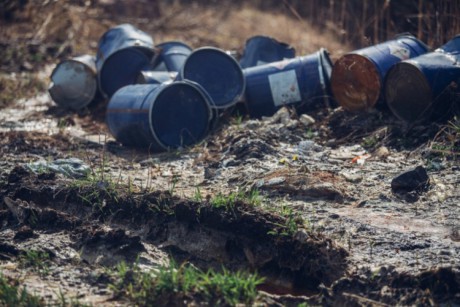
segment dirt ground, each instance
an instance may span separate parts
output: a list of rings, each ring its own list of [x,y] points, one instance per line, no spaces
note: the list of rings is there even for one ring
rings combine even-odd
[[[125,306],[137,304],[127,297],[114,293],[112,269],[120,262],[136,263],[145,270],[166,266],[172,259],[179,263],[188,262],[203,270],[227,268],[232,271],[256,272],[266,279],[258,288],[255,304],[272,306],[325,305],[373,306],[412,305],[460,305],[460,299],[460,148],[460,121],[455,118],[443,122],[407,127],[384,109],[361,114],[346,113],[341,108],[313,110],[308,114],[313,120],[284,108],[271,117],[257,120],[231,114],[224,116],[215,130],[202,142],[190,148],[158,154],[122,146],[113,139],[105,124],[105,102],[100,102],[78,112],[61,109],[53,103],[46,90],[51,71],[61,58],[85,52],[94,53],[99,36],[111,26],[124,22],[131,22],[153,36],[156,42],[182,40],[194,47],[208,45],[241,52],[246,39],[257,34],[269,35],[293,45],[299,54],[307,54],[325,46],[335,59],[352,48],[337,43],[332,33],[324,33],[287,11],[272,13],[242,5],[231,11],[210,6],[170,4],[125,6],[110,1],[63,3],[47,2],[10,10],[2,22],[2,96],[0,116],[0,276],[41,298],[43,305],[78,306],[84,305]],[[35,162],[79,157],[88,168],[91,180],[79,180],[45,169],[33,171],[30,167]],[[412,191],[392,190],[392,180],[400,174],[422,165],[428,175],[430,183]],[[205,305],[210,303],[197,295],[159,300],[155,305]],[[214,199],[230,195],[242,195],[229,205],[215,206]],[[26,265],[33,252],[39,252],[34,264]]]

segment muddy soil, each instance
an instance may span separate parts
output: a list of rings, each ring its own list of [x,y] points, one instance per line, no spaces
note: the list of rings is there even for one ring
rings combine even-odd
[[[29,291],[49,301],[58,300],[61,294],[83,304],[110,306],[133,305],[127,298],[115,296],[109,285],[114,282],[106,271],[121,261],[136,263],[146,269],[157,268],[174,260],[179,263],[187,261],[204,270],[224,268],[256,272],[267,279],[259,286],[257,302],[272,306],[305,304],[366,306],[395,305],[460,305],[460,175],[458,122],[434,123],[407,128],[385,110],[377,110],[364,114],[348,114],[340,108],[311,110],[308,118],[289,109],[282,109],[272,117],[256,120],[229,113],[223,116],[217,128],[201,143],[191,148],[157,154],[122,146],[111,137],[104,122],[105,102],[95,104],[77,113],[61,109],[53,103],[47,93],[42,90],[32,98],[12,99],[0,112],[0,266],[2,276],[26,286]],[[80,158],[89,169],[91,180],[76,179],[46,169],[34,170],[29,166],[38,161],[50,162],[68,158]],[[392,180],[401,173],[422,166],[427,172],[430,183],[412,191],[395,191],[391,189]],[[257,204],[242,197],[230,205],[216,206],[213,201],[217,196],[258,191]],[[31,251],[40,251],[48,254],[47,269],[24,266],[24,255]],[[47,65],[38,65],[34,73],[40,78],[47,79],[54,63]],[[93,23],[95,11],[90,7],[65,6],[68,11],[88,10]],[[206,304],[196,297],[187,299],[187,304]],[[205,35],[201,33],[193,44],[203,44]],[[178,33],[157,28],[170,36]],[[221,40],[210,43],[225,48]],[[108,21],[102,18],[101,30]],[[117,9],[101,6],[98,10]],[[311,28],[308,35],[317,35]],[[233,43],[243,45],[244,39]]]

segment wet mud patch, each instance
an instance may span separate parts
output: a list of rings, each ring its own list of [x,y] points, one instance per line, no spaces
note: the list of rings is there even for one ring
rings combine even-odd
[[[374,306],[411,305],[419,306],[428,305],[457,305],[460,301],[460,272],[459,268],[440,268],[426,271],[416,275],[412,275],[403,273],[398,273],[394,267],[381,267],[373,270],[368,270],[345,277],[335,282],[323,298],[325,303],[333,305],[337,304]]]
[[[41,180],[34,173],[22,172],[21,177],[16,183],[1,186],[1,211],[9,213],[1,215],[3,230],[9,230],[14,237],[22,237],[22,241],[30,241],[47,233],[69,232],[72,243],[72,248],[80,253],[80,259],[93,265],[113,266],[121,261],[131,263],[153,246],[180,260],[187,260],[204,269],[211,267],[218,269],[223,265],[233,270],[247,270],[256,271],[266,278],[265,289],[275,289],[279,292],[303,294],[315,292],[320,284],[329,285],[345,273],[347,252],[327,237],[303,229],[299,223],[289,217],[279,216],[240,201],[221,206],[213,205],[210,201],[194,202],[171,196],[170,192],[131,193],[120,188],[116,194],[109,192],[97,184],[77,187],[65,186],[65,180]],[[6,255],[10,257],[14,256],[14,251],[5,246]],[[32,235],[26,236],[25,226]],[[15,169],[16,177],[20,173]]]

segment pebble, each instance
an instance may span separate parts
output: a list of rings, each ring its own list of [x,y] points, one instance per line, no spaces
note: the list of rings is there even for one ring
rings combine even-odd
[[[307,127],[312,125],[316,122],[314,118],[306,114],[302,114],[299,119],[299,120],[303,125],[307,126]]]
[[[356,183],[361,182],[363,179],[362,175],[356,173],[344,172],[339,173],[349,182]]]

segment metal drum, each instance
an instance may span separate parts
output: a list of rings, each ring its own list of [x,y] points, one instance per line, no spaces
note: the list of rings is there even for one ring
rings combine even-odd
[[[329,86],[329,81],[332,64],[328,53],[324,48],[314,54],[244,69],[244,73],[246,81],[246,87],[245,98],[248,111],[251,117],[271,116],[281,107],[287,105],[294,105],[300,114],[310,111],[319,106],[329,106],[331,96]]]
[[[412,36],[408,35],[403,35],[396,39],[352,52],[343,56],[336,61],[332,70],[331,81],[332,91],[335,98],[338,102],[345,110],[353,112],[362,112],[374,107],[383,96],[382,92],[383,86],[383,81],[387,72],[393,64],[425,53],[429,50],[426,45]]]
[[[137,84],[159,84],[167,82],[171,82],[176,78],[177,74],[176,72],[160,71],[155,71],[143,70],[139,72],[137,79]]]
[[[243,95],[245,87],[245,82],[242,70],[238,62],[231,56],[219,49],[210,47],[204,47],[195,50],[188,56],[176,80],[183,80],[185,79],[193,81],[201,85],[206,91],[212,99],[214,104],[212,107],[222,109],[235,105]]]
[[[418,57],[395,64],[388,73],[385,82],[385,99],[390,109],[396,117],[409,123],[420,121],[441,119],[450,114],[453,102],[458,101],[459,97],[458,85],[460,81],[460,36],[457,36],[443,46],[430,53],[425,54]]]
[[[51,81],[48,91],[54,102],[58,105],[67,108],[78,110],[84,108],[96,99],[98,89],[97,84],[95,57],[90,55],[83,55],[81,56],[62,61],[55,67],[50,77]]]
[[[254,36],[246,41],[245,49],[242,57],[240,60],[240,64],[243,69],[246,68],[255,66],[262,65],[273,62],[277,62],[283,60],[293,58],[295,57],[295,49],[291,46],[285,43],[280,42],[271,37],[265,36]]]
[[[110,29],[104,33],[99,42],[96,63],[98,74],[99,87],[102,93],[106,97],[110,97],[120,88],[126,85],[135,84],[139,72],[145,67],[149,65],[154,55],[154,49],[153,40],[149,35],[129,24],[123,24]]]
[[[183,66],[187,57],[189,56],[192,50],[189,46],[181,42],[175,41],[165,42],[155,46],[156,51],[157,49],[158,56],[155,61],[153,70],[160,71],[179,72]]]
[[[106,119],[110,132],[118,141],[127,146],[148,147],[154,151],[162,151],[191,145],[197,143],[207,135],[212,118],[212,112],[210,106],[211,101],[204,90],[198,84],[188,81],[178,81],[168,84],[153,84],[131,85],[122,88],[115,93],[110,100],[107,108]]]

